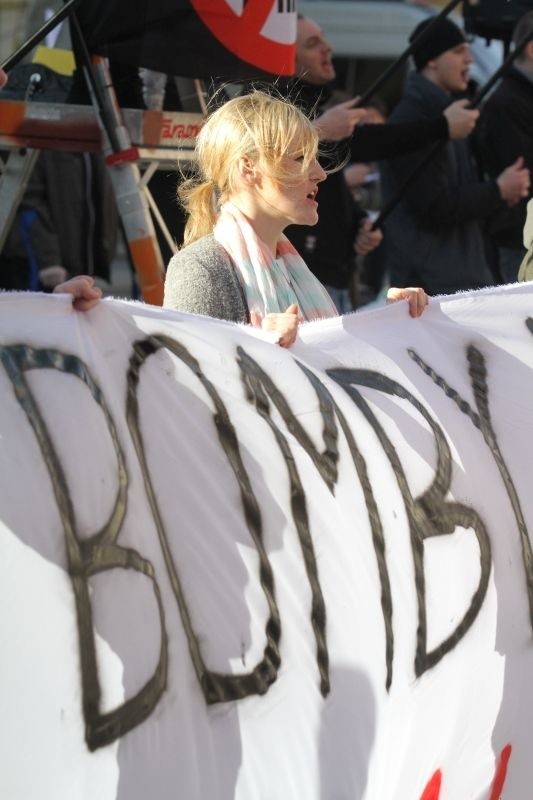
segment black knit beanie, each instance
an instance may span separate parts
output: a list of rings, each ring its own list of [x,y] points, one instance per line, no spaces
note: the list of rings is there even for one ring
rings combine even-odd
[[[412,55],[415,65],[417,71],[419,71],[432,59],[466,41],[465,35],[460,28],[447,18],[443,18],[435,23],[430,32],[428,37],[423,40],[419,45],[416,45]],[[409,39],[410,43],[433,22],[433,18],[429,18],[419,23],[410,36]]]

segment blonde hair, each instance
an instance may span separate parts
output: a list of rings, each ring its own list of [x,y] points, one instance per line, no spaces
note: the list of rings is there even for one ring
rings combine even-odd
[[[218,206],[230,197],[236,188],[238,160],[245,156],[260,166],[263,172],[278,183],[287,183],[288,179],[283,169],[282,158],[297,145],[303,175],[316,157],[318,149],[318,135],[310,120],[296,106],[282,98],[260,91],[255,91],[250,94],[232,99],[220,107],[207,118],[198,136],[195,151],[197,160],[195,176],[184,181],[178,189],[178,198],[189,216],[185,227],[184,244],[189,244],[212,231],[216,220]],[[290,179],[295,182],[301,179],[297,176]]]

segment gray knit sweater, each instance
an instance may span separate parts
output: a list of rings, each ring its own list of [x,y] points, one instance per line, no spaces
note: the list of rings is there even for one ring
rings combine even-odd
[[[227,252],[210,234],[185,247],[172,257],[168,266],[164,290],[164,307],[186,312],[214,317],[220,319],[245,323],[249,322],[249,313],[244,292]]]

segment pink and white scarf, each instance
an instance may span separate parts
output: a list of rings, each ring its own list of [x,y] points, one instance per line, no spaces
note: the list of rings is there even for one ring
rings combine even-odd
[[[229,201],[222,206],[214,230],[214,237],[226,250],[236,270],[244,290],[249,309],[251,324],[255,327],[261,327],[262,320],[268,313],[283,313],[293,302],[298,305],[300,322],[337,316],[338,312],[324,287],[310,271],[288,239],[283,234],[277,245],[277,251],[275,259],[269,249],[259,238],[245,215]]]

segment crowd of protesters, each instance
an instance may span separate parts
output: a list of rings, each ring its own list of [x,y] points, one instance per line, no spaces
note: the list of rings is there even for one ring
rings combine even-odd
[[[460,29],[446,18],[437,23],[413,53],[415,68],[408,81],[404,95],[384,125],[369,124],[354,102],[334,104],[332,50],[316,22],[305,17],[298,20],[296,75],[292,90],[303,106],[317,114],[314,120],[322,140],[344,140],[345,150],[336,150],[337,159],[347,153],[350,162],[381,160],[382,198],[385,202],[395,197],[431,147],[440,141],[442,145],[415,182],[404,193],[385,226],[385,267],[392,285],[420,285],[430,294],[446,294],[517,279],[518,263],[512,276],[501,271],[496,235],[516,207],[522,228],[525,220],[524,203],[530,188],[527,142],[503,156],[497,174],[480,179],[481,164],[476,162],[471,139],[480,112],[468,109],[466,95],[472,58],[468,42]],[[381,232],[372,230],[364,211],[357,205],[341,172],[330,175],[320,193],[320,222],[311,230],[287,231],[290,238],[345,312],[350,309],[349,280],[355,266],[354,253],[361,252],[358,234],[367,234],[364,253],[380,245]],[[530,12],[515,33],[515,40],[524,35],[524,25],[532,25]],[[412,40],[433,20],[427,20],[412,33]],[[507,122],[501,116],[494,138]],[[523,104],[515,114],[526,121]],[[531,83],[522,65],[520,76]],[[528,109],[533,114],[533,95]]]
[[[318,25],[310,18],[300,17],[297,25],[296,76],[288,85],[288,95],[309,114],[315,114],[314,124],[329,156],[329,166],[346,158],[351,162],[375,161],[414,151],[436,141],[444,142],[449,138],[463,137],[472,131],[478,116],[478,111],[467,110],[465,99],[457,100],[427,118],[399,124],[378,124],[365,122],[366,109],[354,108],[355,100],[340,102],[333,86],[335,71],[332,60],[332,48]],[[355,267],[355,254],[370,254],[382,241],[382,231],[373,229],[365,210],[355,201],[342,171],[332,172],[320,190],[320,210],[318,224],[311,230],[302,227],[288,229],[287,234],[315,274],[328,289],[341,312],[353,310],[349,291],[351,274]]]
[[[318,223],[312,227],[292,224],[286,234],[318,280],[326,287],[339,313],[351,311],[357,303],[352,284],[358,263],[378,248],[381,255],[379,273],[374,282],[376,292],[382,280],[401,286],[416,285],[433,295],[515,281],[526,252],[522,238],[530,189],[533,132],[533,41],[528,44],[480,112],[468,108],[469,69],[472,59],[468,40],[457,25],[445,18],[432,25],[429,33],[418,46],[415,39],[432,20],[425,21],[412,33],[414,69],[408,79],[402,98],[387,119],[373,120],[367,109],[357,107],[357,99],[345,97],[336,90],[332,48],[318,25],[311,19],[299,15],[297,24],[296,69],[294,78],[284,84],[276,82],[276,91],[295,103],[312,121],[321,143],[327,178],[320,186]],[[399,198],[383,229],[374,229],[368,211],[354,195],[346,177],[361,174],[360,165],[379,162],[381,177],[381,201]],[[513,37],[514,43],[533,31],[533,12],[528,12],[518,23]],[[404,191],[404,185],[432,147],[436,149],[434,156]],[[359,165],[359,170],[342,170],[339,166]],[[8,77],[0,70],[0,87]]]

